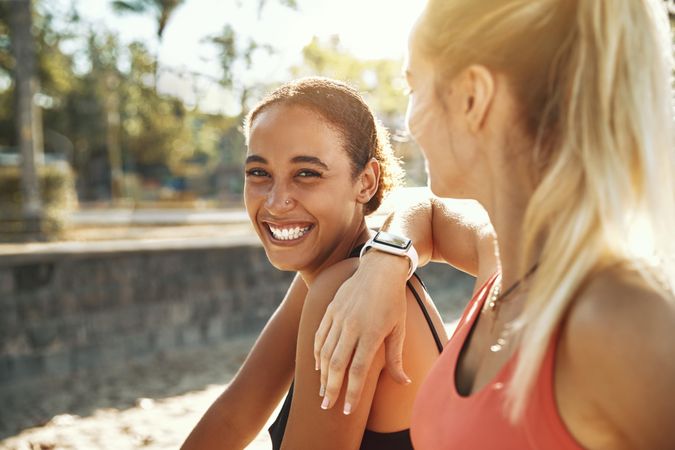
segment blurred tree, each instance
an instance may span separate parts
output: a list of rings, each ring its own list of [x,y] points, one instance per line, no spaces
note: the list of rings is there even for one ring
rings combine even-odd
[[[37,57],[37,74],[40,81],[38,97],[42,110],[45,132],[50,128],[64,128],[67,117],[60,109],[64,104],[65,97],[78,87],[78,81],[73,72],[73,57],[60,50],[62,44],[74,38],[71,32],[57,32],[53,26],[53,16],[41,1],[34,0],[33,27]],[[10,75],[14,65],[14,60],[11,52],[6,3],[0,2],[0,145],[16,145],[13,131],[15,127],[14,107],[11,101],[14,94],[14,84]],[[66,17],[68,24],[80,20],[72,10]],[[45,151],[50,151],[48,135],[45,139]]]
[[[242,44],[231,25],[226,24],[220,34],[208,36],[204,40],[216,47],[219,61],[222,71],[221,77],[219,81],[220,85],[234,92],[238,99],[239,107],[239,116],[244,117],[248,110],[248,103],[252,93],[256,90],[260,90],[261,86],[249,82],[243,77],[236,79],[234,75],[234,69],[236,64],[241,64],[246,72],[252,68],[255,53],[262,51],[269,55],[273,54],[275,50],[270,44],[260,44],[250,38]]]
[[[291,68],[291,72],[294,77],[313,75],[321,75],[346,81],[362,92],[373,109],[377,111],[382,120],[391,123],[401,123],[406,107],[406,100],[402,75],[402,60],[380,59],[366,60],[358,59],[342,48],[338,36],[332,36],[326,43],[315,37],[302,50],[303,60],[302,64]]]
[[[89,55],[91,63],[91,70],[88,79],[94,84],[98,97],[102,99],[102,110],[105,126],[105,146],[107,150],[108,162],[110,170],[110,191],[113,202],[117,201],[124,196],[122,157],[122,152],[120,144],[120,84],[121,76],[118,69],[118,62],[119,44],[116,37],[112,35],[107,35],[101,44],[97,45],[95,36],[92,31],[89,38]]]
[[[14,116],[14,88],[11,73],[13,69],[14,62],[12,54],[8,18],[8,4],[0,1],[0,108],[0,146],[7,146],[14,144],[16,137]]]
[[[288,7],[294,10],[298,10],[298,5],[297,0],[278,0],[281,5]],[[261,16],[262,12],[267,4],[269,0],[258,0],[258,16]]]
[[[164,32],[170,18],[176,10],[186,0],[112,0],[112,8],[120,13],[148,14],[149,13],[154,16],[157,24],[157,28],[156,32],[158,41],[157,53],[154,60],[153,79],[153,83],[156,90],[159,67],[159,55]]]
[[[129,46],[130,66],[128,72],[121,82],[121,110],[122,142],[133,162],[141,168],[159,165],[174,166],[192,155],[194,151],[186,108],[180,99],[169,96],[159,96],[148,84],[148,79],[152,73],[152,58],[147,49],[142,43],[136,42]]]
[[[11,46],[14,62],[13,70],[15,105],[15,121],[18,145],[21,158],[21,180],[22,204],[26,231],[31,234],[39,234],[42,228],[42,202],[40,197],[37,170],[43,161],[43,137],[41,112],[34,100],[36,95],[39,91],[39,80],[37,70],[35,44],[32,32],[32,2],[28,0],[13,3],[9,9],[9,23]]]
[[[115,10],[122,13],[128,13],[145,14],[150,13],[154,15],[157,22],[157,29],[156,33],[159,41],[161,41],[167,24],[170,18],[178,6],[179,6],[186,0],[113,0],[112,5]]]
[[[338,36],[333,36],[325,42],[315,37],[302,51],[303,59],[302,64],[292,67],[291,71],[293,76],[321,75],[346,81],[358,89],[383,123],[389,130],[392,137],[392,144],[397,155],[403,159],[407,183],[414,186],[425,185],[426,175],[424,160],[416,145],[409,136],[404,125],[404,120],[407,101],[405,93],[405,85],[402,74],[402,61],[390,59],[377,59],[365,60],[357,58],[342,48]]]

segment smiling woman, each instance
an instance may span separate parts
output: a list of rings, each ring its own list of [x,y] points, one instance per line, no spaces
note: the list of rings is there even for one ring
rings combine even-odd
[[[245,199],[247,210],[271,262],[278,268],[284,270],[302,270],[310,279],[322,268],[345,258],[364,230],[359,224],[363,219],[363,205],[369,200],[377,186],[378,164],[372,163],[360,183],[346,183],[351,177],[349,159],[340,149],[340,133],[327,126],[314,112],[302,107],[275,105],[267,108],[257,116],[251,128],[246,176]]]
[[[302,271],[305,281],[312,280],[317,273],[345,258],[363,236],[365,228],[364,216],[378,208],[385,193],[398,182],[401,172],[388,144],[386,133],[377,123],[369,109],[355,91],[342,84],[319,78],[310,78],[286,85],[274,92],[252,111],[247,122],[248,152],[246,167],[245,203],[251,220],[262,241],[270,261],[279,269]]]
[[[246,182],[244,192],[247,211],[269,259],[275,267],[299,274],[279,308],[265,328],[248,358],[231,384],[206,414],[186,442],[185,448],[243,448],[257,433],[286,392],[286,398],[277,419],[270,428],[274,448],[371,449],[411,449],[409,426],[413,401],[418,387],[447,340],[441,319],[418,278],[414,277],[400,293],[410,309],[405,331],[404,353],[413,382],[406,387],[396,383],[383,370],[384,354],[382,348],[368,374],[362,402],[355,409],[346,404],[344,412],[320,411],[316,402],[317,395],[324,395],[319,374],[314,366],[313,343],[315,333],[329,303],[343,282],[355,271],[360,250],[373,233],[366,226],[365,217],[378,208],[386,192],[398,183],[402,171],[389,145],[387,135],[357,92],[343,83],[323,78],[306,78],[283,86],[270,94],[249,115],[246,125],[248,152],[245,165]],[[326,396],[322,408],[326,409],[328,400]]]

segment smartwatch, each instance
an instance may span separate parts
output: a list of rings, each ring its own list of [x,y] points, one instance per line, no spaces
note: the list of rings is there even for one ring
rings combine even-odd
[[[359,257],[362,257],[365,252],[371,248],[387,253],[408,257],[410,265],[408,275],[408,279],[413,275],[418,265],[418,255],[410,239],[382,231],[378,231],[375,235],[366,242],[362,248]]]

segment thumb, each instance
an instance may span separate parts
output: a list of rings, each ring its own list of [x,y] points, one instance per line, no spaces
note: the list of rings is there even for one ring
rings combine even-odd
[[[412,381],[405,372],[403,368],[402,354],[405,335],[405,323],[396,325],[391,334],[385,339],[385,351],[386,367],[389,374],[395,381],[401,384],[408,384]]]

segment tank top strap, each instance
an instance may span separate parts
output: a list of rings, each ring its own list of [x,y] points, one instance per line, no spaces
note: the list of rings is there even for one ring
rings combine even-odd
[[[421,297],[409,279],[406,283],[407,288],[411,291],[428,325],[439,353],[443,351],[443,343],[435,327],[428,311]],[[364,244],[361,244],[352,249],[349,255],[349,258],[358,257]],[[424,291],[428,292],[427,287],[416,271],[413,275],[420,284]]]
[[[349,254],[348,258],[358,258],[360,254],[361,250],[364,246],[366,244],[362,243],[353,248]]]

